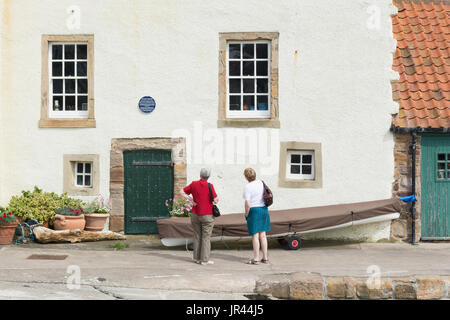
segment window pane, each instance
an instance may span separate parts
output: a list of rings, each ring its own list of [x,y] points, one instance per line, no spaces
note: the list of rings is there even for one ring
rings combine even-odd
[[[66,79],[65,82],[65,93],[75,93],[75,79]]]
[[[61,60],[62,58],[62,45],[52,45],[52,59],[55,60]]]
[[[260,93],[268,93],[268,79],[257,79],[257,92]]]
[[[77,76],[87,76],[87,62],[77,62]]]
[[[266,61],[257,61],[257,75],[260,76],[267,76],[268,74],[268,62]]]
[[[252,61],[244,61],[243,64],[243,75],[246,76],[253,76],[254,74],[254,62]]]
[[[230,79],[229,82],[229,88],[230,86],[229,92],[232,93],[241,93],[241,80],[239,79]]]
[[[240,59],[240,44],[230,44],[229,47],[229,59]]]
[[[265,44],[259,43],[257,44],[256,45],[256,58],[261,59],[268,58],[268,45],[264,43]]]
[[[230,96],[229,99],[229,109],[232,110],[240,110],[241,102],[241,97],[239,96]]]
[[[450,153],[448,154],[447,155],[447,160],[450,161]]]
[[[65,99],[65,110],[68,111],[74,111],[75,109],[75,96],[66,96]]]
[[[87,59],[87,45],[77,45],[77,59]]]
[[[243,110],[255,110],[254,101],[254,97],[253,95],[251,96],[244,96],[243,99]]]
[[[83,184],[83,176],[81,175],[77,175],[77,185],[82,186]]]
[[[446,154],[438,154],[438,160],[441,161],[445,161],[446,159]]]
[[[246,59],[253,59],[254,57],[254,44],[244,44],[243,47],[243,58]]]
[[[255,80],[253,79],[243,79],[243,92],[246,93],[254,93],[255,89]]]
[[[78,100],[77,109],[79,111],[84,111],[88,110],[88,97],[86,96],[78,96],[77,99]]]
[[[257,109],[260,110],[268,110],[268,96],[257,96]]]
[[[90,175],[86,175],[85,178],[85,186],[91,186],[91,177]]]
[[[54,79],[52,80],[53,84],[53,93],[63,93],[63,80],[61,79]]]
[[[301,155],[293,154],[291,156],[291,163],[300,163],[301,161]]]
[[[65,67],[64,74],[66,76],[75,76],[74,66],[74,62],[65,62],[64,69]]]
[[[78,79],[77,82],[77,89],[78,93],[88,93],[88,80],[86,79]]]
[[[438,163],[438,170],[445,170],[445,163]]]
[[[63,76],[62,75],[62,62],[53,62],[52,65],[52,76],[57,77]]]
[[[302,165],[302,174],[311,174],[312,172],[312,166],[310,165]]]
[[[83,167],[83,163],[77,163],[77,173],[82,173],[84,172]]]
[[[229,64],[229,75],[232,76],[240,76],[240,61],[230,61]]]
[[[290,172],[292,174],[300,174],[300,165],[291,165]]]
[[[438,179],[445,179],[445,172],[444,170],[440,170],[439,172],[438,170]]]
[[[91,173],[91,163],[85,163],[85,173]]]
[[[303,163],[306,164],[311,164],[312,162],[312,155],[303,155]]]
[[[64,58],[67,59],[74,59],[75,57],[75,45],[65,45],[64,48]]]
[[[63,97],[61,96],[53,96],[53,110],[56,111],[62,111],[63,109]]]

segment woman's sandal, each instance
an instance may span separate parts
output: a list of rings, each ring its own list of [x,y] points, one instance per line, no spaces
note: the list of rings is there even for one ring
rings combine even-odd
[[[261,263],[268,264],[269,262],[269,260],[267,259],[261,259]]]
[[[248,261],[247,264],[257,265],[260,263],[256,260],[252,259]]]

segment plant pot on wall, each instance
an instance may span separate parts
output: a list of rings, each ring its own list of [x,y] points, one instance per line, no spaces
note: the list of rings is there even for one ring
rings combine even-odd
[[[7,245],[12,243],[17,225],[18,225],[18,221],[8,224],[0,225],[0,245]]]
[[[85,229],[87,231],[102,231],[104,228],[107,219],[110,215],[109,214],[101,213],[84,213],[86,222]]]
[[[74,216],[55,214],[55,218],[54,223],[53,225],[55,230],[66,230],[77,229],[84,230],[85,224],[86,223],[83,214]]]

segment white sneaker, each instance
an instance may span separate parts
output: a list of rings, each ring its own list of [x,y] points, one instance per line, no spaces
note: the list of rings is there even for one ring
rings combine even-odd
[[[212,260],[205,262],[201,262],[201,265],[210,265],[214,264],[214,261],[210,261]]]

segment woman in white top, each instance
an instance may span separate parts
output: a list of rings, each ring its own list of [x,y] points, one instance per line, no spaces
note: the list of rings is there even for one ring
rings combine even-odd
[[[251,264],[259,264],[259,251],[262,250],[263,257],[261,262],[268,263],[267,242],[266,232],[270,230],[270,218],[267,207],[264,202],[264,187],[261,180],[256,180],[256,172],[251,168],[244,169],[244,175],[249,183],[244,187],[245,213],[245,217],[247,221],[248,231],[252,238],[253,249],[254,257],[246,263]]]

